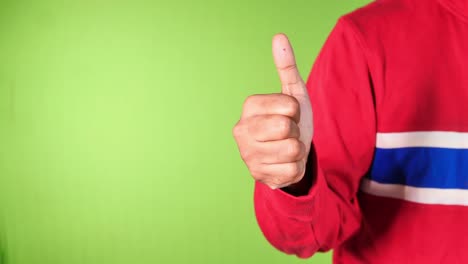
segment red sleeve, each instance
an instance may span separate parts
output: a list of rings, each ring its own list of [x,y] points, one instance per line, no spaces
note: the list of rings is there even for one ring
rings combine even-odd
[[[315,63],[308,80],[307,85],[312,104],[314,119],[314,135],[311,154],[308,161],[314,164],[308,167],[309,176],[314,177],[314,183],[307,195],[298,197],[293,196],[279,189],[273,190],[257,181],[254,196],[257,221],[264,235],[271,244],[283,252],[303,258],[309,257],[318,251],[326,251],[339,245],[359,229],[362,218],[357,198],[360,181],[370,168],[374,151],[376,134],[372,84],[363,44],[350,22],[343,17],[338,22],[326,42]]]

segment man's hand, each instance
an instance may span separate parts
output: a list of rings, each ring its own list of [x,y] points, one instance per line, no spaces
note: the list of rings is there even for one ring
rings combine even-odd
[[[273,39],[272,47],[274,60],[280,79],[282,87],[282,93],[249,96],[245,101],[241,118],[232,130],[242,157],[254,179],[267,185],[273,189],[286,187],[298,182],[303,178],[310,149],[313,133],[312,109],[305,84],[298,71],[292,48],[286,36],[278,33]]]

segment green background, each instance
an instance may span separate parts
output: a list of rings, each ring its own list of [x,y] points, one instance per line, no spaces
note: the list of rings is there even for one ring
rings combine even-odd
[[[121,1],[99,0],[64,1],[2,1],[0,5],[0,262],[10,264],[139,263],[330,263],[330,254],[318,254],[307,262],[276,251],[264,240],[254,217],[252,198],[253,183],[239,156],[231,131],[240,114],[242,102],[249,94],[278,92],[280,88],[271,56],[271,37],[278,32],[286,32],[294,45],[301,74],[306,77],[320,48],[339,16],[367,2],[363,0],[255,1],[250,0],[228,1],[199,0],[147,1],[135,0]]]

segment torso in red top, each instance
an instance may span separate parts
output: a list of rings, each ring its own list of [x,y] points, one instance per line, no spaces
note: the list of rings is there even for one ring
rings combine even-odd
[[[268,240],[280,250],[306,258],[317,251],[334,249],[334,263],[468,263],[468,154],[468,0],[380,0],[341,18],[324,47],[308,80],[308,86],[314,112],[314,124],[316,131],[313,142],[316,153],[316,183],[307,197],[293,197],[280,191],[271,191],[260,184],[256,185],[256,211],[259,224]]]

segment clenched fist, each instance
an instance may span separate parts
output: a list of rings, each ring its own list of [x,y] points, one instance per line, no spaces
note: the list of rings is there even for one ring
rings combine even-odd
[[[280,33],[273,38],[272,48],[274,60],[280,79],[283,92],[275,94],[253,95],[247,98],[244,104],[241,118],[232,130],[242,157],[254,179],[267,185],[273,189],[286,187],[298,182],[303,178],[310,149],[313,133],[312,109],[305,84],[297,69],[293,51],[287,37]]]

